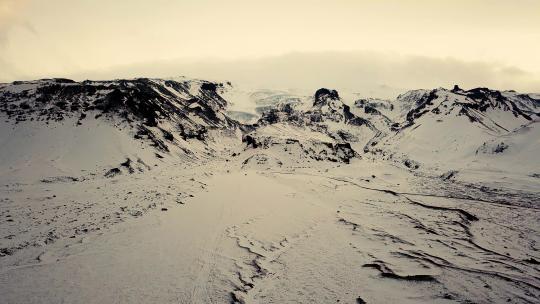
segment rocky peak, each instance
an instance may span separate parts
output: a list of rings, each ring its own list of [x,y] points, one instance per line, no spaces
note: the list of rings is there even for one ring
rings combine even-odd
[[[499,111],[511,112],[516,117],[522,117],[529,121],[534,119],[540,117],[540,112],[538,108],[538,101],[526,94],[515,94],[515,93],[508,95],[500,91],[486,88],[475,88],[467,91],[455,92],[455,93],[466,97],[465,102],[458,102],[456,103],[463,107],[463,112],[467,112],[471,110],[475,110],[481,112],[485,112],[489,109]]]
[[[454,92],[462,92],[463,90],[456,84],[451,91]]]
[[[494,90],[487,88],[475,88],[468,90],[464,90],[456,86],[451,90],[441,88],[429,91],[425,90],[415,90],[403,94],[398,97],[397,103],[401,108],[402,117],[405,121],[403,127],[413,126],[421,117],[427,116],[434,117],[438,121],[442,121],[445,116],[463,116],[468,118],[470,122],[480,124],[485,128],[496,133],[506,132],[516,124],[534,120],[540,117],[539,101],[529,94],[519,94],[515,92]],[[516,118],[514,119],[508,118],[508,112]]]
[[[332,104],[332,102],[340,101],[340,98],[338,93],[336,90],[332,90],[324,88],[322,88],[317,90],[314,96],[314,102],[313,106],[316,107],[321,107],[323,106]]]

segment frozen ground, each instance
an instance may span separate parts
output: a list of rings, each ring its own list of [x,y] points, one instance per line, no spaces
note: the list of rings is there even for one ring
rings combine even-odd
[[[412,91],[393,101],[366,99],[345,103],[335,90],[320,89],[313,98],[280,91],[235,92],[226,85],[186,80],[137,79],[78,83],[67,80],[47,80],[0,85],[0,299],[0,303],[538,303],[540,296],[540,184],[538,100],[523,94],[476,89],[463,92],[460,88]],[[253,103],[250,107],[227,107],[227,100],[241,97]]]
[[[359,303],[481,303],[498,302],[535,303],[540,295],[538,242],[540,211],[533,207],[499,203],[500,198],[488,192],[479,192],[471,199],[458,199],[460,190],[449,187],[439,180],[416,177],[405,170],[379,163],[358,160],[347,166],[325,164],[315,168],[283,168],[279,170],[244,170],[239,159],[230,162],[212,163],[188,170],[176,168],[144,174],[144,179],[131,178],[110,183],[105,180],[77,182],[66,181],[2,189],[2,196],[10,202],[2,208],[2,242],[37,242],[1,259],[0,290],[4,303],[218,303],[238,301],[248,303],[328,303],[332,302]],[[45,199],[42,211],[29,210],[37,203],[22,199],[22,194],[35,193],[35,200],[47,193],[53,199]],[[81,198],[72,193],[96,192],[97,187],[103,187],[99,195]],[[54,242],[40,244],[40,239],[54,234]],[[530,193],[530,204],[539,201],[539,194]],[[147,213],[143,218],[133,211],[140,209]],[[26,218],[31,214],[40,216],[38,220]],[[109,228],[111,221],[120,223]],[[71,203],[66,207],[57,201]]]

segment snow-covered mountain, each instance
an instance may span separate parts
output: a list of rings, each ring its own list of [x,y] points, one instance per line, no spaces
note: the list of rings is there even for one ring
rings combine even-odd
[[[444,170],[458,170],[472,168],[489,171],[494,170],[516,172],[523,174],[534,174],[535,166],[530,166],[536,162],[527,151],[540,149],[539,138],[536,131],[540,117],[540,100],[535,94],[521,94],[511,91],[502,92],[481,88],[465,91],[456,86],[454,89],[416,90],[400,95],[393,103],[398,114],[394,114],[393,131],[376,148],[398,158],[411,159],[425,164],[429,167]],[[518,136],[527,130],[528,138],[526,142],[509,139]],[[487,146],[499,145],[499,148],[487,148]]]
[[[297,157],[307,161],[327,160],[345,162],[365,156],[392,160],[414,169],[422,167],[437,174],[452,170],[479,169],[511,171],[527,175],[535,174],[531,158],[538,149],[537,124],[540,118],[540,100],[538,95],[478,88],[466,91],[456,86],[452,89],[416,90],[399,95],[396,100],[362,99],[344,101],[336,90],[322,88],[312,96],[293,95],[285,91],[263,90],[241,94],[230,84],[184,79],[169,80],[145,79],[76,82],[65,79],[48,79],[0,85],[0,110],[6,118],[2,129],[4,145],[9,148],[3,150],[3,174],[12,176],[28,168],[49,167],[58,173],[78,169],[88,170],[97,164],[103,170],[119,173],[124,166],[117,166],[127,161],[140,170],[153,166],[158,159],[198,159],[216,156],[230,147],[226,142],[237,144],[239,138],[256,153],[267,153],[285,163],[297,162]],[[36,157],[13,151],[38,151]]]
[[[34,175],[38,168],[47,167],[51,172],[43,174],[80,174],[82,170],[98,174],[97,170],[106,170],[110,175],[121,173],[120,169],[135,170],[147,170],[158,162],[205,158],[209,156],[214,156],[224,147],[223,142],[240,136],[240,124],[225,115],[227,103],[219,94],[223,84],[194,80],[184,81],[149,79],[74,82],[66,79],[48,79],[43,80],[3,84],[0,88],[0,110],[4,118],[2,122],[2,144],[5,148],[1,151],[2,166],[1,170],[3,177],[25,174]]]
[[[540,96],[533,94],[521,94],[514,91],[497,91],[484,88],[464,90],[456,86],[452,89],[415,90],[399,95],[394,101],[368,98],[343,100],[337,91],[323,88],[311,95],[303,96],[275,90],[239,91],[229,83],[219,83],[181,78],[176,80],[146,79],[77,82],[65,79],[51,79],[17,82],[0,85],[0,110],[5,117],[3,129],[2,174],[6,176],[20,176],[36,170],[51,170],[51,175],[78,174],[77,170],[105,171],[109,176],[122,173],[122,169],[144,171],[160,162],[209,158],[226,155],[232,146],[240,149],[242,139],[245,150],[252,154],[261,154],[287,164],[325,160],[349,163],[353,159],[369,158],[382,159],[437,175],[452,171],[492,171],[529,176],[536,174],[533,155],[540,149],[537,127],[540,116]]]

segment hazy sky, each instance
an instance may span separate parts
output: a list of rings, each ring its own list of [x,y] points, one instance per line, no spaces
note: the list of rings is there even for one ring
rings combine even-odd
[[[315,86],[323,82],[333,82],[328,85],[364,88],[377,85],[400,88],[444,86],[454,82],[467,86],[482,85],[540,92],[540,0],[467,0],[431,1],[292,0],[285,1],[229,0],[225,1],[191,0],[0,0],[0,81],[46,77],[105,78],[148,76],[162,77],[182,75],[211,78],[229,78],[235,81],[250,81],[262,87],[267,82],[273,86]]]

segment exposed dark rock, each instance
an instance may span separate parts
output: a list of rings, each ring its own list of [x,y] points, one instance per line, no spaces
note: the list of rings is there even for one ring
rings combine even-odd
[[[317,90],[314,96],[314,106],[321,106],[327,104],[329,100],[339,100],[340,98],[338,92],[335,90],[331,90],[324,88],[320,88],[322,89]]]
[[[109,178],[113,177],[122,173],[120,169],[118,168],[114,168],[110,169],[110,170],[106,172],[104,176]]]
[[[422,274],[414,275],[401,275],[397,274],[391,269],[382,261],[375,261],[372,263],[368,263],[361,266],[364,267],[377,269],[380,272],[382,277],[394,279],[398,280],[413,281],[437,281],[434,276]]]
[[[367,114],[377,115],[381,115],[382,113],[374,107],[370,106],[371,105],[366,105],[364,108],[364,112]]]
[[[380,113],[380,109],[384,109],[392,111],[394,109],[394,105],[389,101],[385,100],[370,98],[366,98],[368,99],[359,99],[355,101],[355,106],[359,108],[365,108],[363,109],[370,108],[366,110],[365,109],[365,113],[370,113],[374,110],[375,110]]]
[[[506,150],[509,146],[506,144],[502,142],[498,144],[497,145],[494,149],[493,152],[496,153],[501,153]]]
[[[455,170],[451,170],[441,175],[440,178],[444,180],[450,180],[454,178],[458,173],[459,172]]]
[[[242,162],[242,168],[244,168],[248,166],[254,166],[258,167],[263,166],[268,166],[274,168],[279,167],[283,165],[282,161],[273,157],[271,157],[265,154],[255,154],[246,159]]]
[[[119,121],[128,124],[136,130],[135,138],[149,140],[152,145],[163,152],[168,152],[169,148],[162,139],[173,142],[176,138],[206,140],[209,129],[215,128],[233,130],[240,128],[240,124],[224,115],[227,102],[217,93],[222,84],[200,81],[179,81],[140,78],[129,80],[99,81],[89,81],[77,82],[65,79],[48,79],[24,82],[15,82],[11,85],[0,87],[0,113],[5,113],[7,118],[20,122],[28,120],[45,121],[62,121],[69,117],[78,118],[77,125],[82,125],[89,112],[97,119],[113,120],[116,125]],[[199,93],[191,93],[190,86],[200,84]],[[162,127],[163,122],[167,122],[167,127]]]
[[[0,257],[2,256],[13,255],[16,249],[14,248],[0,248]]]
[[[364,301],[361,297],[357,297],[356,299],[356,303],[359,304],[366,304],[368,303]]]
[[[298,147],[303,153],[304,157],[319,161],[328,161],[348,163],[354,158],[358,158],[361,156],[356,152],[352,148],[349,142],[338,142],[334,143],[330,142],[305,141],[301,139],[292,138],[282,139],[276,138],[269,136],[259,136],[255,133],[244,136],[242,141],[246,143],[246,147],[256,149],[267,149],[274,146],[279,146],[286,150],[287,146],[294,145]]]
[[[494,147],[492,143],[484,143],[476,150],[476,154],[480,153],[489,154],[497,154],[502,153],[508,149],[510,145],[503,143],[505,142],[499,142],[501,143],[497,143]]]
[[[413,169],[418,169],[420,166],[421,165],[417,162],[413,160],[407,159],[405,159],[404,162],[403,162],[406,167],[415,170]]]
[[[500,91],[492,90],[485,88],[477,88],[466,91],[456,92],[457,93],[466,96],[474,102],[460,104],[464,109],[464,115],[470,110],[476,110],[484,113],[489,108],[512,112],[515,117],[522,117],[528,120],[532,120],[532,115],[539,117],[539,113],[532,113],[520,107],[512,100],[504,96]],[[528,99],[530,103],[536,101],[527,94],[527,98],[520,97],[523,99]]]
[[[420,117],[426,113],[430,111],[425,108],[428,106],[433,104],[433,100],[438,99],[437,90],[432,90],[427,94],[423,95],[420,100],[417,101],[417,106],[412,109],[407,113],[406,118],[410,123],[413,123],[415,119],[416,119]]]
[[[457,84],[455,85],[454,86],[452,90],[452,92],[458,92],[463,91]]]
[[[253,148],[257,148],[259,145],[256,140],[252,135],[245,135],[242,139],[242,141],[246,143],[247,146]]]
[[[162,129],[161,130],[163,133],[165,139],[171,141],[175,140],[174,139],[174,137],[172,133],[166,130]]]
[[[130,174],[133,174],[135,171],[132,166],[132,162],[130,158],[126,158],[128,159],[124,162],[120,164],[123,167],[127,169]]]
[[[201,90],[209,91],[215,93],[216,93],[217,89],[217,85],[214,83],[206,82],[201,85]]]

